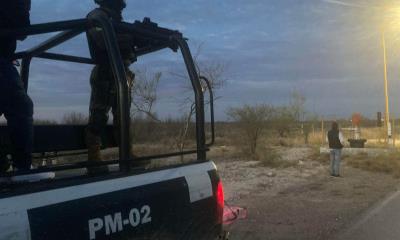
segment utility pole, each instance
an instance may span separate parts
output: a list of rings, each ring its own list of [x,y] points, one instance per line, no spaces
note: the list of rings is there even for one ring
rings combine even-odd
[[[388,90],[387,70],[387,59],[386,52],[385,33],[383,29],[382,32],[382,41],[383,53],[384,73],[384,84],[385,104],[385,124],[387,140],[388,144],[391,137],[391,126],[389,116],[389,109]]]
[[[324,125],[324,120],[322,117],[321,124],[321,144],[322,146],[325,144],[325,140]]]

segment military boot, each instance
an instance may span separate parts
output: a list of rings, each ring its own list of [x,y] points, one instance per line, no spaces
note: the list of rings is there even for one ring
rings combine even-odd
[[[93,134],[91,131],[87,130],[86,133],[86,143],[88,150],[88,162],[93,163],[102,161],[101,148],[101,140],[100,136]],[[94,175],[106,173],[108,172],[108,167],[106,166],[94,166],[88,168],[88,174],[90,175]]]
[[[100,145],[95,145],[96,144],[92,145],[88,145],[88,161],[91,162],[102,161],[101,149]]]
[[[87,130],[86,133],[86,143],[88,150],[88,161],[92,162],[93,161],[101,161],[102,159],[100,149],[101,151],[101,138],[97,135],[92,133],[91,131]]]

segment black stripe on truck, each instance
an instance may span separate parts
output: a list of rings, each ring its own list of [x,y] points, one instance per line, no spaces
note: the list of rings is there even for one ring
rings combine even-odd
[[[61,239],[140,239],[209,239],[221,230],[216,217],[216,204],[214,196],[209,197],[190,203],[189,188],[185,176],[174,179],[108,193],[78,199],[28,210],[28,216],[32,240]],[[216,171],[212,170],[208,172],[213,190],[213,194],[218,177]]]
[[[161,239],[179,235],[180,231],[180,227],[185,225],[190,211],[190,204],[185,177],[175,179],[138,187],[70,201],[34,209],[28,210],[28,214],[32,240],[58,239],[62,240],[67,239],[127,239],[134,236],[135,238],[150,238]]]

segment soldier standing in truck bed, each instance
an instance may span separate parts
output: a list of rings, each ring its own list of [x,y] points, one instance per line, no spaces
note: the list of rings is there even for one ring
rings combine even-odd
[[[118,119],[117,92],[117,88],[111,65],[106,50],[101,28],[94,27],[87,32],[90,51],[92,57],[95,61],[96,65],[93,69],[91,74],[90,81],[92,92],[91,92],[89,120],[86,135],[86,141],[88,148],[88,161],[101,161],[102,157],[100,152],[101,146],[101,132],[105,129],[108,119],[108,113],[112,108],[114,131],[117,142],[119,138],[118,136],[119,124]],[[125,0],[94,0],[100,7],[92,11],[88,15],[88,19],[96,17],[103,17],[111,19],[115,21],[122,21],[122,11],[126,6]],[[130,95],[134,78],[134,74],[129,69],[129,65],[136,60],[131,36],[124,34],[117,34],[117,38],[122,58],[124,62],[126,74],[126,80],[129,87],[129,107],[130,105],[131,97]],[[97,168],[90,169],[95,173]]]
[[[24,171],[31,169],[32,155],[31,153],[33,145],[33,104],[31,99],[27,94],[18,72],[13,62],[13,56],[15,52],[17,40],[24,40],[26,36],[10,36],[6,37],[0,37],[0,116],[4,114],[6,119],[13,147],[13,165],[15,170]],[[13,29],[26,27],[30,25],[30,0],[5,0],[0,2],[0,29],[5,28]],[[8,170],[8,163],[4,162],[0,162],[0,172]]]

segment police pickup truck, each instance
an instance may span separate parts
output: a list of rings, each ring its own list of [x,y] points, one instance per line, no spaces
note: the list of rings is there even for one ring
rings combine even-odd
[[[76,162],[40,167],[23,174],[8,172],[0,177],[11,180],[0,182],[0,239],[64,240],[99,239],[221,239],[224,202],[223,188],[214,163],[207,159],[206,154],[210,145],[214,142],[214,128],[212,92],[207,79],[198,75],[187,43],[180,32],[158,27],[148,19],[132,23],[115,23],[108,19],[99,18],[90,20],[82,19],[33,25],[27,28],[15,30],[0,29],[0,36],[15,35],[33,35],[54,32],[58,33],[32,49],[16,53],[14,59],[21,59],[21,77],[27,89],[28,85],[30,63],[33,58],[41,58],[87,64],[95,64],[91,58],[47,52],[52,48],[84,32],[89,28],[94,26],[102,29],[108,54],[118,88],[119,120],[120,120],[119,139],[113,139],[113,130],[111,126],[104,131],[103,148],[118,146],[118,159],[99,162]],[[181,52],[194,92],[196,119],[196,148],[188,151],[150,156],[140,156],[132,159],[129,154],[129,117],[127,87],[124,81],[125,72],[116,39],[116,32],[132,34],[137,41],[133,43],[138,57],[166,48]],[[35,126],[34,153],[40,157],[48,153],[67,154],[71,155],[85,151],[84,126],[54,125],[56,126]],[[196,154],[196,160],[188,163],[149,169],[142,167],[150,161],[162,161],[167,157],[179,156],[183,154]],[[0,126],[0,161],[6,161],[13,156],[12,148],[6,127]],[[204,92],[210,96],[211,120],[209,124],[211,129],[210,142],[206,144],[204,105]],[[87,174],[88,167],[108,167],[109,171],[100,175]],[[54,173],[55,177],[49,178],[37,178],[44,173]]]

